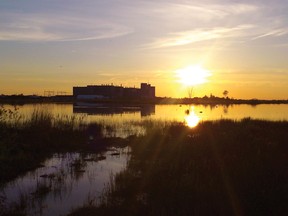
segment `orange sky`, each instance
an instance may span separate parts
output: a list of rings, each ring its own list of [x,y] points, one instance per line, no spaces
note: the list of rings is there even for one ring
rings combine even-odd
[[[0,1],[0,94],[43,94],[45,90],[72,93],[72,87],[93,84],[110,84],[139,87],[141,82],[148,82],[156,87],[156,96],[179,97],[187,97],[187,87],[180,82],[176,71],[195,65],[200,65],[211,72],[206,83],[196,85],[193,92],[194,96],[214,95],[221,96],[224,90],[229,90],[229,96],[235,98],[288,99],[288,16],[287,12],[288,4],[286,0],[265,1],[245,0],[234,2],[226,0],[206,0],[195,3],[183,0],[160,0],[156,2],[151,0],[96,1],[88,0],[70,0],[68,6],[65,0],[38,1],[34,0],[25,1]]]

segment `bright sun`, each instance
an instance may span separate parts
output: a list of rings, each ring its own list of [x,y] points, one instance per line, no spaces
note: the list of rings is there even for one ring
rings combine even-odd
[[[193,86],[207,82],[207,77],[211,76],[211,72],[200,65],[191,65],[193,66],[188,66],[188,67],[176,70],[177,76],[179,80],[179,82],[187,86]]]

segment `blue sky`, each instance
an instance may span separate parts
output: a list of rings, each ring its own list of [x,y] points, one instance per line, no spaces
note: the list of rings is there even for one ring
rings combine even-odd
[[[0,93],[11,94],[16,93],[35,94],[43,94],[44,90],[66,91],[71,92],[73,85],[81,85],[106,83],[123,84],[129,86],[138,86],[140,82],[149,82],[157,87],[157,96],[185,96],[185,90],[176,79],[175,70],[199,63],[211,71],[213,75],[207,83],[197,87],[196,94],[200,96],[211,93],[220,94],[227,88],[233,97],[251,98],[288,98],[288,4],[288,0],[262,1],[236,1],[214,0],[194,1],[182,0],[168,1],[160,0],[156,1],[144,0],[107,0],[103,1],[93,0],[9,0],[0,2]]]

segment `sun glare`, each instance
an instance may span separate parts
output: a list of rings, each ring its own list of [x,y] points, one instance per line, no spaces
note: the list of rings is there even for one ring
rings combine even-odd
[[[192,109],[189,110],[189,116],[188,114],[185,118],[185,122],[188,127],[193,128],[197,126],[200,122],[200,120],[201,120],[199,116],[197,116],[195,112],[193,106]]]
[[[193,86],[207,82],[207,79],[210,75],[211,77],[211,72],[200,65],[195,65],[191,66],[188,66],[188,67],[176,70],[176,73],[180,83],[187,86]]]

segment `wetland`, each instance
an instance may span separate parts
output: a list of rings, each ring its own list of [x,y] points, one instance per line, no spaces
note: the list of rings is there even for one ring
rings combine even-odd
[[[0,128],[0,158],[1,180],[0,199],[1,215],[112,215],[116,212],[120,215],[205,215],[283,215],[287,210],[285,202],[288,190],[287,184],[288,178],[286,170],[287,164],[288,118],[287,105],[259,105],[255,106],[245,105],[222,106],[186,105],[112,106],[79,104],[75,105],[39,104],[30,104],[22,106],[3,105],[1,109]]]

